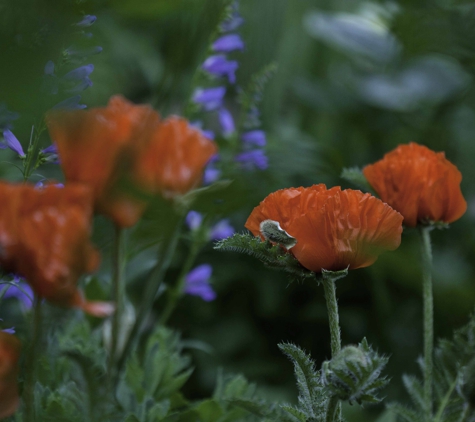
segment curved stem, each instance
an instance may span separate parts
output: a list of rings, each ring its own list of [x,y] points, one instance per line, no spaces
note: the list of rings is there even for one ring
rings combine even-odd
[[[336,396],[332,396],[329,400],[327,409],[326,413],[325,422],[333,422],[335,419],[335,415],[339,415],[340,413],[341,407],[339,401],[339,400]],[[336,412],[337,410],[338,408],[338,412]],[[336,419],[337,421],[340,419]]]
[[[183,218],[180,218],[168,244],[168,246],[159,259],[156,265],[151,272],[146,285],[139,310],[133,327],[128,338],[120,357],[117,362],[117,373],[119,373],[124,364],[127,357],[131,351],[142,330],[143,325],[146,318],[149,314],[153,306],[154,301],[159,288],[163,280],[165,274],[170,264],[177,247],[181,231],[182,222]]]
[[[186,276],[190,271],[192,267],[201,248],[201,242],[197,241],[194,241],[191,247],[187,258],[182,268],[176,283],[174,287],[169,290],[168,296],[168,300],[165,308],[160,319],[160,324],[164,325],[174,310],[181,295],[182,295],[185,283]]]
[[[38,359],[38,346],[41,335],[41,300],[39,297],[35,297],[34,307],[33,309],[32,334],[31,341],[26,358],[25,367],[25,383],[24,390],[25,414],[25,422],[34,422],[36,418],[34,408],[34,391],[36,376],[36,363]]]
[[[431,227],[420,227],[421,243],[422,268],[423,288],[423,316],[424,346],[424,388],[425,418],[427,422],[432,421],[432,383],[433,361],[434,332],[433,311],[432,265],[432,255],[430,235]]]
[[[123,236],[124,230],[115,224],[115,233],[113,253],[113,260],[112,295],[112,299],[115,304],[116,308],[111,321],[111,344],[109,358],[109,373],[113,370],[113,366],[117,357],[117,354],[119,331],[124,302],[125,292],[125,287],[122,275],[122,258],[123,260],[122,251]]]

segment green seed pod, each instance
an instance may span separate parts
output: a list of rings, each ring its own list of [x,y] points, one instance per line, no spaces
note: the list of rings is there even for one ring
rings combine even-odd
[[[283,245],[286,249],[290,249],[297,244],[297,240],[280,227],[279,222],[271,220],[265,220],[260,223],[260,231],[264,238],[269,241]]]

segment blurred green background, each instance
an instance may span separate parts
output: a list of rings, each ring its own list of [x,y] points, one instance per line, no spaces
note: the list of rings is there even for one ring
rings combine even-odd
[[[246,22],[239,30],[246,44],[245,52],[232,54],[239,61],[238,86],[246,86],[253,74],[272,61],[279,67],[265,90],[261,109],[263,125],[268,137],[269,170],[243,173],[222,193],[219,217],[227,217],[240,232],[249,213],[267,194],[280,188],[321,183],[353,187],[339,177],[343,168],[373,163],[401,143],[418,142],[445,154],[463,172],[462,190],[469,205],[467,213],[447,230],[433,232],[436,337],[449,337],[454,329],[466,323],[475,301],[475,140],[475,3],[445,0],[382,2],[311,0],[241,0],[241,12]],[[74,24],[83,13],[97,15],[93,45],[101,45],[104,51],[88,60],[96,66],[91,78],[95,84],[84,93],[82,101],[90,107],[104,105],[111,95],[120,93],[132,101],[150,103],[163,115],[183,113],[192,89],[192,76],[206,57],[207,47],[219,21],[224,3],[217,0],[118,0],[76,1],[18,0],[0,5],[0,101],[21,116],[15,123],[15,134],[26,147],[32,125],[50,105],[41,88],[44,64],[49,60],[60,60],[62,50],[76,42]],[[284,274],[271,271],[250,257],[213,251],[210,243],[196,262],[213,264],[213,283],[219,298],[210,304],[191,296],[185,296],[170,321],[170,326],[182,331],[184,339],[204,342],[208,346],[190,350],[197,368],[184,390],[190,398],[202,398],[212,391],[219,366],[230,372],[240,372],[257,384],[264,397],[296,401],[292,366],[275,346],[282,341],[295,342],[311,353],[318,365],[330,356],[329,335],[322,288],[308,283],[290,283]],[[380,352],[391,355],[388,371],[393,380],[384,392],[388,400],[407,400],[401,381],[401,373],[418,373],[416,360],[421,353],[421,286],[417,232],[406,229],[399,250],[381,256],[372,267],[353,271],[337,284],[344,344],[355,343],[366,337]],[[360,410],[355,406],[347,411],[357,420],[373,420],[383,407]],[[176,276],[188,248],[184,239],[167,278]],[[18,180],[21,176],[15,168],[2,161],[1,177]],[[57,169],[49,168],[42,173],[50,177],[61,178]],[[202,204],[202,211],[216,212],[216,203]],[[13,160],[13,153],[1,151],[3,161]],[[131,273],[147,263],[135,260]],[[131,297],[138,296],[135,285],[130,288]],[[50,142],[44,134],[44,146]],[[232,96],[228,106],[233,109]]]

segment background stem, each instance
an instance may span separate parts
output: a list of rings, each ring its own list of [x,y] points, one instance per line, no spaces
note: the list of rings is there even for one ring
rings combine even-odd
[[[422,274],[423,282],[423,310],[424,352],[424,400],[426,408],[426,422],[432,421],[432,382],[433,360],[434,327],[433,318],[433,299],[432,276],[432,255],[430,235],[432,228],[426,226],[419,229],[421,237]]]
[[[42,317],[41,312],[41,300],[39,297],[35,296],[32,318],[32,332],[31,341],[26,358],[25,367],[25,383],[23,396],[25,405],[25,422],[34,422],[36,419],[35,415],[34,396],[34,392],[36,376],[36,363],[38,359],[38,346],[41,335],[41,321]]]

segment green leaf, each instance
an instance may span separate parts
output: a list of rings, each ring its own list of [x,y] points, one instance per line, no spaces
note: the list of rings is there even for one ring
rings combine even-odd
[[[390,403],[387,408],[401,417],[407,422],[420,422],[424,420],[424,418],[423,414],[419,413],[404,406],[396,403]]]
[[[423,388],[420,382],[416,377],[404,374],[402,378],[405,387],[408,393],[417,409],[423,411],[425,407]]]
[[[289,420],[293,422],[306,422],[307,420],[306,414],[302,412],[298,409],[289,405],[282,405],[281,408],[286,412],[289,414],[290,418]]]
[[[344,168],[341,173],[340,177],[348,181],[365,192],[368,192],[372,194],[376,194],[375,193],[371,186],[362,172],[362,170],[357,167],[350,168]]]
[[[223,410],[219,404],[213,399],[210,399],[203,402],[197,406],[195,410],[199,414],[201,422],[217,422],[219,418],[223,415]]]

